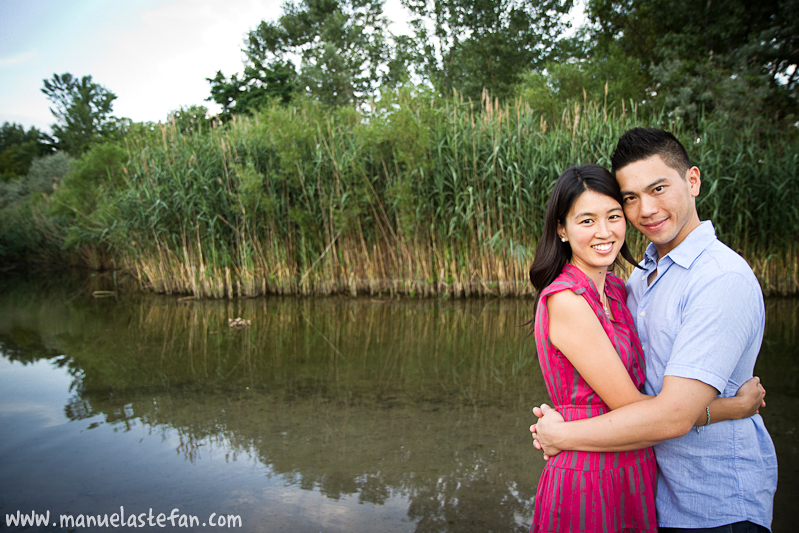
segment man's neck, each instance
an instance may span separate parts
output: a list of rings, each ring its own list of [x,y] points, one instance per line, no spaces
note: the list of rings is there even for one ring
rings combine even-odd
[[[696,212],[694,216],[680,231],[672,240],[666,243],[660,244],[655,243],[655,247],[658,253],[658,262],[666,255],[679,246],[688,236],[692,232],[702,224]]]

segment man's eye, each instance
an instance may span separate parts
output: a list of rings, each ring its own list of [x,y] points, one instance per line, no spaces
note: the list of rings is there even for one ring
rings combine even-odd
[[[654,188],[654,192],[658,193],[663,191],[664,190],[664,186],[658,186]]]

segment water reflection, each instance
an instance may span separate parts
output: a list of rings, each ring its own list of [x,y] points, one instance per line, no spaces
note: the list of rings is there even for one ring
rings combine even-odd
[[[7,430],[0,439],[0,479],[21,481],[0,488],[0,513],[33,508],[55,512],[98,513],[120,506],[168,513],[173,506],[198,515],[210,510],[241,515],[245,530],[324,531],[528,531],[536,486],[544,462],[529,446],[530,407],[547,399],[531,342],[517,326],[528,318],[528,300],[409,301],[276,298],[210,302],[151,296],[120,289],[118,299],[92,299],[91,291],[118,289],[110,276],[52,281],[38,277],[0,280],[0,349],[7,363],[0,365],[0,419]],[[781,477],[774,531],[787,519],[787,502],[797,495],[795,436],[799,370],[796,333],[797,300],[769,300],[767,338],[758,368],[768,390],[765,421],[777,443]],[[250,327],[231,331],[228,318],[250,319]]]
[[[228,302],[178,301],[172,297],[122,296],[116,300],[92,299],[88,288],[38,290],[18,282],[6,287],[0,312],[0,347],[8,361],[35,367],[36,362],[48,361],[71,377],[67,396],[60,404],[74,427],[80,428],[80,450],[66,440],[62,449],[49,446],[45,454],[56,457],[46,469],[65,481],[78,470],[114,471],[112,478],[78,475],[84,484],[101,484],[90,499],[71,499],[93,508],[117,506],[117,499],[103,497],[104,485],[127,479],[133,495],[149,486],[150,498],[138,497],[140,507],[184,491],[182,480],[164,479],[161,472],[172,469],[158,458],[165,448],[199,471],[243,463],[254,465],[236,487],[188,488],[185,499],[207,501],[237,495],[230,503],[248,523],[290,524],[289,531],[327,524],[328,531],[373,530],[378,516],[383,531],[527,531],[531,514],[535,483],[543,465],[530,453],[529,410],[545,394],[537,366],[530,358],[531,343],[514,327],[528,318],[518,301],[385,301],[333,299],[259,299]],[[60,489],[21,500],[6,492],[3,507],[35,503],[57,507],[64,497]],[[140,457],[130,473],[112,466],[120,459],[97,460],[108,451]],[[308,522],[306,492],[322,495],[326,511]],[[252,326],[235,332],[226,328],[229,318],[246,317]],[[32,465],[51,459],[23,453],[21,463]],[[109,442],[109,434],[137,435],[123,444]],[[80,454],[84,465],[56,466]],[[268,499],[263,487],[280,487]],[[153,441],[161,441],[161,451],[151,450]]]

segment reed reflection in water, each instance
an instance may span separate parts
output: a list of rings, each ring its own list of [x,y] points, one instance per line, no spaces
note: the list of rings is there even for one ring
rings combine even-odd
[[[121,499],[145,509],[162,500],[189,509],[223,500],[257,530],[279,525],[286,530],[358,531],[358,524],[307,517],[304,494],[321,494],[328,517],[360,515],[364,530],[374,530],[376,516],[385,531],[518,531],[529,529],[536,480],[544,463],[530,451],[530,406],[547,398],[530,342],[518,326],[528,318],[521,301],[376,301],[365,299],[261,299],[220,302],[183,301],[151,296],[96,300],[85,291],[38,293],[29,286],[24,290],[7,286],[0,312],[0,340],[5,358],[33,369],[46,360],[69,373],[72,388],[60,405],[70,422],[62,426],[81,430],[40,457],[16,451],[28,468],[43,474],[25,482],[31,488],[4,492],[4,510],[43,502],[55,509],[64,499],[87,514],[118,505]],[[64,483],[77,478],[93,488],[91,497],[64,497]],[[169,465],[163,454],[173,452],[193,467],[188,485],[181,478],[187,471]],[[138,459],[122,472],[107,450]],[[250,327],[233,331],[227,328],[229,317],[250,319]],[[238,483],[217,482],[226,466],[237,472]],[[22,440],[29,443],[42,435],[40,427]],[[241,463],[252,465],[248,478],[238,470]],[[26,421],[19,421],[17,434],[25,432]],[[122,479],[131,491],[119,493]],[[14,399],[5,397],[4,413]]]
[[[96,514],[123,504],[132,509],[164,506],[199,515],[209,509],[241,515],[245,530],[323,531],[528,531],[536,485],[544,462],[529,444],[530,407],[547,400],[532,341],[518,325],[529,319],[530,300],[400,301],[336,298],[305,299],[289,298],[200,301],[132,294],[100,300],[90,297],[94,289],[113,289],[106,278],[48,285],[20,278],[0,283],[0,349],[10,364],[0,366],[0,420],[12,430],[0,436],[0,478],[19,480],[0,489],[0,512],[34,508]],[[799,370],[796,334],[797,300],[769,300],[766,342],[757,369],[769,391],[764,416],[777,445],[781,476],[774,531],[787,524],[789,503],[797,494],[795,436]],[[250,327],[231,331],[228,318],[249,319]]]

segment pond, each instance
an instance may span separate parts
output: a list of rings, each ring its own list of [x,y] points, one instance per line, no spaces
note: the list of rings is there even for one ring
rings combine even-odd
[[[355,298],[269,298],[204,301],[152,295],[118,287],[114,276],[64,273],[1,274],[0,285],[0,517],[6,530],[38,530],[34,527],[9,526],[7,518],[49,512],[49,531],[81,530],[102,520],[151,529],[237,529],[245,531],[326,532],[529,532],[536,484],[545,462],[530,444],[531,407],[548,400],[531,341],[522,325],[531,315],[530,299],[415,300]],[[756,370],[768,390],[763,417],[779,451],[780,481],[775,504],[774,532],[786,531],[799,490],[796,430],[799,410],[799,299],[768,299],[766,338]],[[98,290],[117,290],[116,297],[98,298]],[[235,317],[250,321],[239,329],[228,324]],[[59,525],[61,515],[67,515],[76,522]]]

